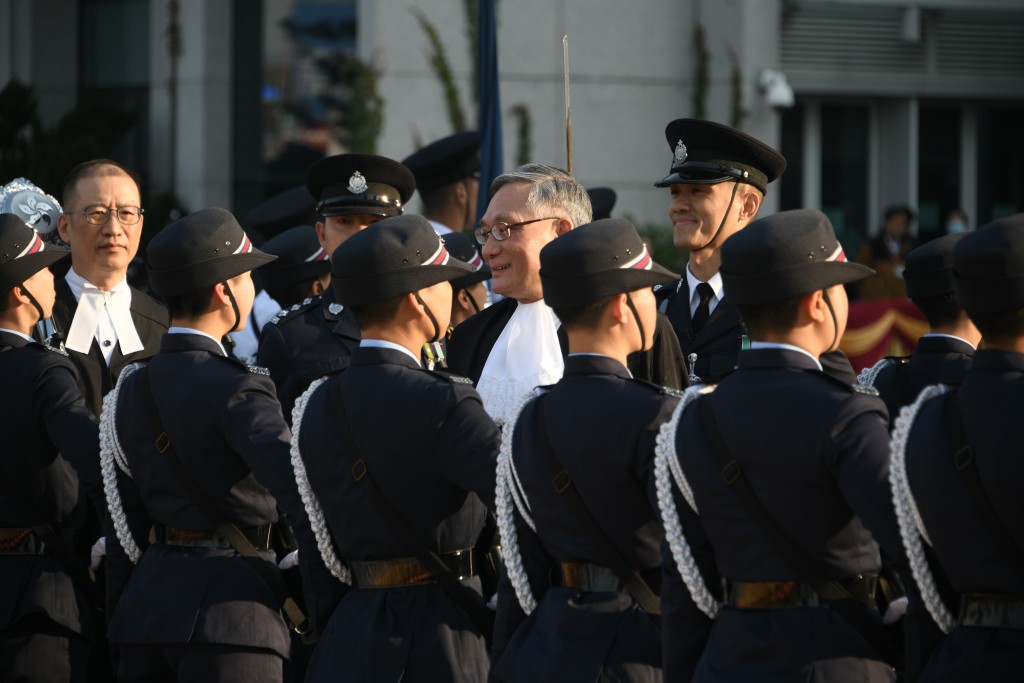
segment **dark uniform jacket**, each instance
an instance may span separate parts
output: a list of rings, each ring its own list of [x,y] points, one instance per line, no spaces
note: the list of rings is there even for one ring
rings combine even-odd
[[[0,428],[6,436],[2,474],[5,480],[0,487],[0,528],[28,528],[45,520],[67,541],[83,522],[82,489],[86,487],[101,496],[98,460],[99,441],[95,416],[87,409],[77,384],[75,368],[63,354],[8,332],[0,331],[0,374],[5,388],[0,393]],[[0,551],[0,579],[4,587],[0,595],[0,630],[13,626],[19,619],[40,613],[71,631],[91,638],[92,610],[61,564],[52,555],[12,554]],[[12,486],[22,489],[45,519],[40,519],[23,508],[9,493]]]
[[[353,349],[358,346],[361,336],[358,324],[350,310],[334,302],[333,288],[329,288],[321,297],[307,299],[272,319],[263,327],[257,357],[258,364],[267,368],[277,388],[277,395],[287,422],[291,423],[291,411],[297,397],[303,393],[312,381],[326,374],[340,370],[346,366]]]
[[[392,348],[355,348],[350,367],[318,387],[308,400],[297,434],[308,479],[322,510],[340,560],[396,559],[414,556],[414,550],[401,542],[351,473],[355,455],[346,451],[328,393],[340,382],[344,407],[360,457],[385,498],[431,550],[441,553],[472,547],[480,535],[489,508],[493,508],[498,432],[471,385],[421,368],[410,356]],[[423,585],[386,588],[353,589],[345,593],[318,642],[306,681],[476,681],[485,680],[489,662],[483,639],[465,612],[434,582]],[[315,547],[300,549],[300,559],[320,552]],[[464,581],[479,592],[478,578]]]
[[[570,502],[552,487],[553,474],[541,450],[536,411],[544,410],[551,445],[597,524],[634,569],[638,569],[658,594],[664,535],[658,518],[652,458],[659,425],[669,418],[678,400],[660,387],[632,379],[622,364],[605,356],[573,355],[566,359],[565,376],[542,397],[526,406],[515,429],[512,458],[538,532],[533,533],[518,514],[514,514],[521,557],[538,605],[526,620],[507,578],[500,585],[493,679],[503,681],[592,681],[597,680],[662,681],[662,650],[658,615],[646,615],[626,592],[592,592],[561,586],[560,562],[584,562],[607,567],[612,563],[593,542],[587,521],[580,519]],[[706,630],[711,624],[687,599],[688,618],[700,620]],[[683,642],[665,643],[665,653],[678,657],[686,648]],[[704,642],[687,654],[695,661]]]
[[[448,368],[451,372],[471,378],[475,384],[479,381],[491,350],[519,303],[512,298],[506,298],[463,321],[453,331],[447,345],[447,358]],[[631,354],[628,359],[630,370],[636,378],[671,388],[679,389],[688,386],[685,363],[677,340],[664,316],[658,315],[652,350]],[[568,339],[561,326],[557,332],[564,356],[568,354]]]
[[[133,536],[143,554],[137,566],[131,566],[112,530],[108,532],[108,597],[115,602],[108,637],[115,643],[208,643],[265,648],[288,657],[289,636],[273,592],[245,559],[230,549],[185,547],[156,543],[147,546],[147,536],[153,523],[181,530],[210,531],[213,527],[154,444],[158,430],[143,404],[136,372],[125,378],[117,400],[116,427],[133,479],[118,470],[118,488]],[[147,369],[159,416],[177,455],[194,480],[230,521],[243,529],[277,522],[279,507],[296,519],[305,519],[290,463],[290,433],[281,415],[270,377],[250,371],[245,365],[225,355],[213,340],[198,334],[168,334]]]
[[[835,580],[878,572],[882,567],[879,545],[889,558],[904,558],[889,487],[887,414],[883,402],[856,385],[845,385],[819,371],[813,360],[800,352],[783,349],[756,349],[740,354],[738,369],[722,381],[713,394],[696,399],[681,416],[675,444],[683,470],[693,490],[702,525],[714,549],[718,569],[726,580],[746,582],[800,580],[767,539],[739,495],[723,480],[721,463],[706,436],[700,413],[701,403],[712,398],[718,423],[728,449],[770,516],[785,533]],[[835,610],[815,607],[782,607],[762,610],[721,609],[694,678],[703,681],[799,680],[804,681],[894,681],[892,671],[872,648]],[[679,497],[678,507],[688,505]]]
[[[122,370],[131,363],[151,357],[159,350],[161,338],[168,328],[169,316],[166,306],[132,286],[130,310],[135,327],[144,346],[143,350],[126,356],[121,353],[120,345],[116,346],[109,367],[98,344],[94,339],[88,354],[67,350],[69,355],[77,370],[82,393],[90,410],[98,416],[102,409],[102,399],[114,386]],[[78,304],[66,280],[60,279],[55,283],[56,297],[52,318],[58,330],[66,336],[70,330]]]
[[[920,338],[915,351],[908,361],[896,359],[880,369],[873,383],[887,407],[891,420],[894,424],[901,408],[912,403],[924,387],[938,383],[957,386],[961,383],[976,350],[965,341],[943,335],[928,335]]]
[[[956,467],[942,396],[923,404],[907,441],[906,458],[910,487],[943,572],[957,593],[981,593],[1017,597],[1024,595],[1024,577],[1004,555],[972,499]],[[1024,397],[1024,354],[993,350],[978,350],[958,392],[957,398],[984,491],[996,514],[1018,547],[1024,547],[1024,503],[1019,484],[1024,474],[1019,425]],[[960,681],[1019,681],[1024,650],[1024,630],[956,626],[934,652],[926,672],[925,680]],[[959,605],[946,603],[955,619]],[[940,567],[931,566],[933,573],[939,574]]]

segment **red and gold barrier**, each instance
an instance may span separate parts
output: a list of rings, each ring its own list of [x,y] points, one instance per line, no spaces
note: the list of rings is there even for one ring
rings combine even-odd
[[[847,354],[855,371],[871,366],[885,356],[901,356],[911,354],[916,347],[916,340],[928,331],[928,325],[921,313],[908,299],[886,299],[870,301],[851,301],[846,331],[839,346]]]

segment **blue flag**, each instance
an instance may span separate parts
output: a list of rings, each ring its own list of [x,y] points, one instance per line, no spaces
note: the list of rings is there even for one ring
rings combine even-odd
[[[478,221],[486,211],[489,200],[489,188],[492,181],[504,171],[503,160],[503,145],[497,46],[496,19],[496,0],[479,0],[479,66],[478,70],[479,84],[479,129],[481,136],[481,162],[478,205],[476,220]]]

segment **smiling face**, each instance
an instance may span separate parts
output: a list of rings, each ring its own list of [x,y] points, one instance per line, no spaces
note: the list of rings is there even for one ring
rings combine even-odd
[[[726,238],[743,226],[733,220],[742,202],[734,200],[730,209],[729,205],[734,185],[733,181],[713,184],[674,184],[670,186],[670,196],[669,215],[673,228],[673,240],[676,248],[692,250],[708,246],[713,248],[722,244]],[[716,235],[728,208],[730,219],[726,221],[720,234]],[[737,192],[736,200],[740,199],[744,185]]]
[[[543,293],[540,277],[540,264],[539,255],[542,248],[561,233],[572,227],[564,212],[557,209],[543,209],[544,213],[537,213],[525,204],[532,188],[530,184],[509,184],[501,187],[492,198],[481,223],[489,228],[497,223],[514,224],[556,214],[564,217],[559,219],[542,220],[512,229],[511,235],[505,241],[498,241],[491,235],[482,249],[482,255],[492,270],[492,292],[514,299],[521,303],[529,303],[542,299]]]
[[[81,178],[76,185],[64,212],[58,220],[58,228],[61,238],[70,244],[72,264],[76,272],[100,289],[109,290],[125,278],[128,266],[137,253],[144,221],[140,219],[135,225],[124,225],[115,215],[119,207],[141,207],[139,189],[134,180],[115,167],[97,167],[96,173],[111,173],[107,175],[93,175]],[[111,211],[105,225],[93,225],[87,221],[83,209],[101,207]]]

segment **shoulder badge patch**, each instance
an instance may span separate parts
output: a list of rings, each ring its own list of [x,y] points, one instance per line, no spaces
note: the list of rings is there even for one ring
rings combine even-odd
[[[269,369],[261,366],[253,365],[246,365],[247,369],[250,373],[259,375],[270,376]]]
[[[473,385],[473,381],[467,377],[456,375],[447,375],[451,382],[470,385],[471,386]]]
[[[863,394],[871,396],[880,396],[879,391],[875,387],[871,386],[866,386],[859,384],[853,384],[849,385],[854,392]]]

